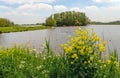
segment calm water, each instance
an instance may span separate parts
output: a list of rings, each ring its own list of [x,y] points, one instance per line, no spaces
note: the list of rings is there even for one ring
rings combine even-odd
[[[23,44],[27,46],[32,46],[36,48],[37,49],[39,49],[41,45],[45,43],[45,38],[49,39],[50,41],[50,43],[54,51],[61,52],[60,44],[65,43],[67,41],[67,37],[69,34],[74,35],[74,30],[78,28],[79,27],[58,27],[54,29],[48,29],[42,30],[32,31],[22,32],[10,33],[6,33],[0,34],[0,46],[3,47],[10,47],[16,44],[19,45]],[[107,52],[108,51],[115,49],[119,51],[120,51],[120,25],[89,25],[91,26],[86,26],[81,28],[94,28],[98,35],[100,35],[104,40],[108,42],[107,48]]]

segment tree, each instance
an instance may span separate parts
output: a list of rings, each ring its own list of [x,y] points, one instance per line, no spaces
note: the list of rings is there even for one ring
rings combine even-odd
[[[52,26],[56,26],[56,20],[51,16],[47,18],[46,21],[46,25],[52,27]]]
[[[56,13],[53,15],[47,18],[46,20],[46,25],[48,25],[50,24],[47,24],[48,22],[49,20],[49,22],[52,21],[56,21],[56,25],[59,26],[83,26],[89,24],[90,22],[89,18],[85,15],[86,14],[82,12],[70,11],[65,11],[67,12]]]
[[[14,23],[9,20],[5,18],[0,18],[0,27],[7,27],[15,25],[14,24]]]

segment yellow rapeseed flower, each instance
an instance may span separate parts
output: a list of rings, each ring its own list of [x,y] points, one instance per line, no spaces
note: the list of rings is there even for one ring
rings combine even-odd
[[[103,45],[106,45],[108,43],[105,41],[104,40]]]
[[[99,60],[97,61],[100,63],[103,61]]]
[[[116,61],[114,61],[114,64],[117,66],[120,64]]]
[[[111,60],[107,60],[107,64],[110,64],[111,62]]]
[[[82,55],[84,55],[84,50],[82,48],[80,51],[81,56]]]
[[[104,64],[103,67],[106,67],[106,64]]]
[[[105,46],[102,44],[98,44],[99,48],[100,51],[103,52],[105,51]]]
[[[75,59],[78,59],[78,56],[75,52],[71,57]]]
[[[90,61],[93,61],[94,58],[92,57],[90,57]]]

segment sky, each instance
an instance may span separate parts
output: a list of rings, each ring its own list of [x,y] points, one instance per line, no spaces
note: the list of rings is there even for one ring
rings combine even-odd
[[[51,15],[52,14],[60,12],[69,11],[76,11],[85,12],[88,17],[93,21],[107,22],[112,21],[120,20],[120,0],[0,0],[0,18],[6,18],[12,21],[16,24],[32,24],[45,22],[45,19]]]

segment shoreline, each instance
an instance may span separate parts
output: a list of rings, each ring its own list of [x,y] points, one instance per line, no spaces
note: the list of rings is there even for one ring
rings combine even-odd
[[[11,27],[0,27],[0,34],[5,33],[18,32],[29,31],[33,30],[31,31],[35,30],[39,30],[51,28],[47,26],[37,26],[33,27],[35,26],[29,27],[25,26],[27,27],[23,26],[13,26]]]

